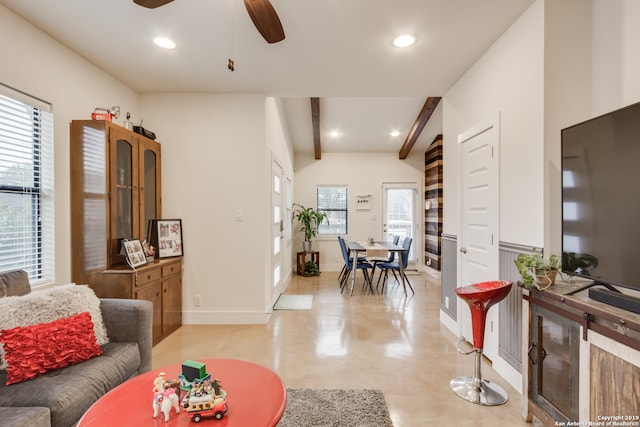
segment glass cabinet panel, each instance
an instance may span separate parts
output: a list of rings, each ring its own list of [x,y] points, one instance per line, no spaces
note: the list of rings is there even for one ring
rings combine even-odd
[[[153,150],[145,149],[143,156],[143,171],[144,176],[143,193],[143,200],[144,206],[141,226],[145,231],[149,225],[150,220],[158,218],[158,213],[156,208],[157,202],[156,198],[157,188],[157,181],[156,177],[158,172],[157,168],[158,156]],[[146,233],[140,237],[143,239],[147,237]]]
[[[134,189],[133,176],[133,147],[128,141],[120,139],[117,141],[116,158],[116,207],[116,218],[114,218],[116,226],[116,234],[114,237],[118,239],[133,239],[133,193]]]
[[[579,324],[551,311],[532,304],[531,311],[532,320],[531,327],[531,349],[529,353],[529,362],[531,366],[531,373],[530,396],[535,402],[556,420],[578,420],[579,352],[580,328]]]
[[[110,137],[110,175],[109,179],[110,183],[109,254],[110,252],[108,267],[110,268],[125,264],[125,257],[120,254],[123,240],[137,239],[138,205],[138,169],[137,140],[118,130],[112,130]]]

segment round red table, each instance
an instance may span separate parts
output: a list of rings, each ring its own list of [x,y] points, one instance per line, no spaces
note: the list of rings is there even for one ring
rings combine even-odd
[[[158,426],[166,427],[181,426],[209,426],[214,427],[237,426],[247,427],[276,426],[283,414],[286,406],[286,389],[278,375],[266,368],[250,362],[232,359],[205,359],[196,361],[206,363],[206,369],[212,378],[218,378],[222,387],[227,393],[228,412],[220,421],[213,418],[204,418],[196,425],[181,406],[181,412],[176,414],[172,408],[169,421],[165,423],[163,413],[153,419],[153,382],[158,377],[160,372],[165,372],[168,380],[178,379],[178,375],[182,372],[182,363],[159,368],[130,379],[107,393],[92,405],[78,423],[78,427],[89,426],[93,427]]]

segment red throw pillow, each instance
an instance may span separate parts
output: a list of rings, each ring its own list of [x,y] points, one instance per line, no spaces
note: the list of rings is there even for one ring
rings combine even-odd
[[[2,330],[0,334],[0,340],[4,344],[5,356],[8,365],[7,370],[7,385],[27,380],[52,370],[68,366],[102,354],[102,350],[97,342],[91,317],[88,311],[77,315],[31,326]]]

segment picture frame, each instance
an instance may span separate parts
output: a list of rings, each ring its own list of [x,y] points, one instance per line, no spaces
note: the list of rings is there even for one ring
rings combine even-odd
[[[370,210],[371,208],[371,200],[372,196],[371,195],[367,195],[359,194],[360,195],[356,195],[356,209],[359,210]]]
[[[158,258],[166,258],[170,257],[183,256],[182,226],[181,219],[158,219],[150,221],[148,242],[155,247],[156,253]]]
[[[140,240],[125,240],[123,243],[128,264],[133,268],[146,264],[146,256],[143,250]]]

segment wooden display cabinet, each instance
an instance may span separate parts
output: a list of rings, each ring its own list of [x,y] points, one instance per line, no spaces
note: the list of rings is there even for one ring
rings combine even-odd
[[[151,300],[154,304],[154,344],[181,325],[181,259],[164,260],[132,270],[121,251],[122,241],[136,239],[143,242],[147,235],[149,220],[162,218],[161,183],[161,147],[159,143],[111,122],[100,120],[75,120],[70,123],[71,211],[72,278],[75,283],[89,285],[99,297],[136,298]]]

